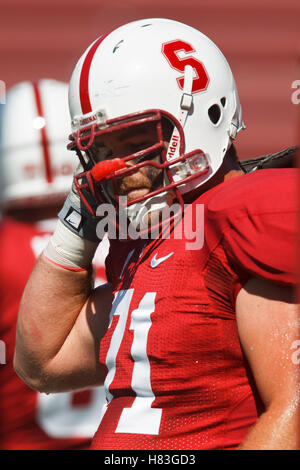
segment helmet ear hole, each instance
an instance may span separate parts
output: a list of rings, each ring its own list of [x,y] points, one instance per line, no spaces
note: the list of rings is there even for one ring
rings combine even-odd
[[[208,114],[211,121],[215,126],[219,121],[221,117],[221,109],[219,105],[217,104],[213,104],[208,110]]]

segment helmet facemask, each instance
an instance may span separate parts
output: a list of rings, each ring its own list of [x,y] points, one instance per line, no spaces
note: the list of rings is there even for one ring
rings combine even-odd
[[[183,129],[180,123],[172,116],[162,110],[150,110],[107,120],[103,111],[95,114],[92,123],[79,122],[70,137],[71,141],[68,148],[76,151],[83,167],[84,171],[76,175],[74,181],[79,195],[91,214],[95,217],[96,213],[93,205],[89,203],[91,194],[98,205],[108,203],[114,206],[116,212],[125,211],[129,223],[133,224],[140,233],[148,232],[164,221],[164,209],[168,209],[168,220],[170,213],[169,209],[173,204],[177,206],[177,210],[172,214],[171,219],[176,218],[182,212],[184,203],[180,190],[180,186],[209,171],[209,166],[207,157],[200,149],[184,154],[185,142]],[[144,135],[135,143],[134,139],[129,152],[121,155],[111,154],[107,146],[101,144],[127,134],[134,135]],[[178,135],[179,148],[177,153],[178,157],[170,159],[168,155],[168,146],[174,134]],[[149,129],[149,138],[147,138],[147,129]],[[138,173],[139,179],[135,179]]]

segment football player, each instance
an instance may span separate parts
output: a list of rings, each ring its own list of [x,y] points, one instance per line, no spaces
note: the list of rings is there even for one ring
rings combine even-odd
[[[28,81],[19,83],[11,88],[7,94],[6,103],[2,105],[0,124],[0,167],[1,191],[0,198],[3,217],[0,226],[0,289],[1,293],[0,338],[6,346],[5,357],[0,368],[0,414],[1,418],[0,435],[0,449],[48,449],[85,448],[90,442],[95,431],[104,396],[103,389],[94,389],[83,392],[49,395],[38,393],[28,387],[16,374],[13,368],[13,359],[17,314],[22,293],[36,259],[47,244],[54,229],[57,214],[62,205],[71,182],[75,164],[66,149],[67,136],[69,129],[68,96],[68,86],[64,83],[48,79],[43,79],[35,83]],[[97,270],[98,283],[105,281],[104,265],[102,261]]]
[[[69,148],[77,153],[82,167],[60,214],[55,232],[36,264],[24,292],[19,314],[15,366],[18,373],[31,387],[48,392],[61,392],[104,383],[107,400],[92,445],[93,449],[297,449],[299,387],[296,362],[292,354],[298,343],[297,316],[294,294],[296,279],[295,253],[297,220],[296,190],[297,170],[292,168],[260,170],[245,174],[236,158],[233,142],[244,127],[236,85],[230,68],[224,56],[212,41],[192,27],[168,19],[145,19],[127,24],[93,42],[77,63],[71,79],[69,94],[72,129]],[[96,247],[107,229],[110,239],[110,250],[106,262],[108,284],[94,289],[91,282],[91,264]]]

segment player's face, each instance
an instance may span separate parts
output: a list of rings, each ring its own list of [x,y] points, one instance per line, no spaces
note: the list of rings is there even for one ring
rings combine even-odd
[[[157,133],[154,125],[146,124],[137,128],[125,129],[111,134],[103,135],[95,139],[98,155],[100,154],[102,158],[108,159],[117,158],[123,158],[149,147],[157,143]],[[120,196],[126,196],[129,202],[145,195],[161,187],[163,182],[163,174],[162,170],[149,165],[147,165],[134,170],[129,174],[117,179],[117,191]],[[160,162],[160,156],[154,154],[146,157],[147,160],[151,159],[153,161]],[[138,159],[126,161],[128,167],[132,166],[140,161]],[[165,145],[168,145],[166,141]]]

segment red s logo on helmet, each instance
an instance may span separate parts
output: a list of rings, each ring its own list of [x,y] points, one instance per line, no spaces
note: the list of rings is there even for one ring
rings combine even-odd
[[[181,40],[173,40],[162,45],[162,53],[166,58],[171,66],[171,67],[180,72],[184,73],[185,66],[189,65],[192,66],[196,75],[193,81],[192,93],[197,93],[206,89],[209,81],[208,75],[202,63],[194,57],[190,55],[183,57],[184,58],[179,57],[179,53],[183,52],[187,54],[191,53],[196,52],[192,46],[186,42]],[[182,75],[181,77],[177,78],[177,82],[180,89],[183,89],[184,79]]]

